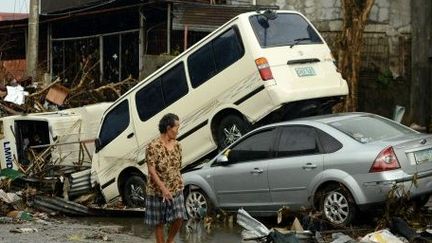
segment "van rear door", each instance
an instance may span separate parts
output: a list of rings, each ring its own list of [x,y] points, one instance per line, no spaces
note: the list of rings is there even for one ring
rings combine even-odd
[[[249,17],[249,21],[261,48],[260,56],[266,58],[278,87],[288,92],[306,92],[323,88],[327,89],[341,86],[341,76],[336,70],[331,53],[327,45],[312,25],[300,14],[291,12],[279,12],[270,17],[263,14],[253,15]]]

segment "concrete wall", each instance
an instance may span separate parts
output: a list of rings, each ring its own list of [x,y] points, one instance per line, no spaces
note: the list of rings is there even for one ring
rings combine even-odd
[[[155,71],[174,58],[176,56],[166,55],[144,55],[144,57],[143,66],[144,66],[142,75],[143,77],[144,78]]]
[[[389,68],[395,78],[401,76],[409,76],[409,61],[400,58],[408,51],[402,49],[407,48],[411,48],[406,44],[409,43],[411,31],[411,22],[410,1],[402,0],[376,0],[369,17],[370,22],[366,29],[365,37],[364,58],[369,60],[363,60],[363,69],[377,68],[384,73]],[[285,10],[295,10],[302,13],[317,27],[331,47],[335,48],[337,32],[341,30],[342,22],[342,17],[341,0],[257,0],[257,4],[276,5]],[[381,60],[378,62],[371,63],[370,60]],[[383,50],[387,51],[384,54]]]

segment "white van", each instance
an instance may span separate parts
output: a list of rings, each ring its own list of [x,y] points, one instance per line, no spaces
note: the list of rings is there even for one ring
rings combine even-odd
[[[10,168],[16,170],[26,170],[34,172],[31,167],[37,157],[43,160],[51,166],[55,166],[63,172],[74,172],[78,168],[90,168],[91,164],[92,155],[95,149],[94,142],[103,112],[113,103],[98,103],[100,104],[91,105],[54,112],[35,113],[23,115],[8,116],[0,118],[0,142],[2,146],[0,154],[0,169]]]
[[[144,151],[147,143],[159,135],[158,124],[162,116],[169,112],[177,114],[182,119],[178,138],[183,148],[183,167],[218,149],[224,147],[236,140],[254,125],[293,118],[307,115],[331,112],[331,107],[348,93],[347,83],[337,70],[329,48],[318,32],[302,14],[294,11],[273,11],[267,10],[241,14],[229,21],[139,83],[120,98],[106,111],[99,131],[95,154],[93,158],[92,173],[96,174],[104,196],[107,202],[121,195],[126,204],[134,205],[135,200],[142,197],[140,185],[145,183]]]

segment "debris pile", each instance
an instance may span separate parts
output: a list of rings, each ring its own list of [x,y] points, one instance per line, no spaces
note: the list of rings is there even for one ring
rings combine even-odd
[[[72,82],[58,78],[48,83],[40,82],[33,82],[31,78],[26,77],[18,81],[14,79],[5,85],[0,85],[0,116],[13,115],[28,113],[34,113],[59,110],[97,103],[101,102],[114,101],[125,92],[135,85],[138,81],[130,76],[122,81],[114,83],[108,83],[96,82],[90,76],[88,71],[81,71]]]

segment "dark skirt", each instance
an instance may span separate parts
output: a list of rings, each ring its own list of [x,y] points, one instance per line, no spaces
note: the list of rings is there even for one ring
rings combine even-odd
[[[147,195],[145,202],[146,210],[145,212],[144,223],[149,225],[153,225],[164,224],[172,222],[177,219],[182,219],[187,220],[187,217],[185,209],[183,192],[182,194],[181,192],[174,196],[172,201],[168,201],[162,202],[162,197]]]

